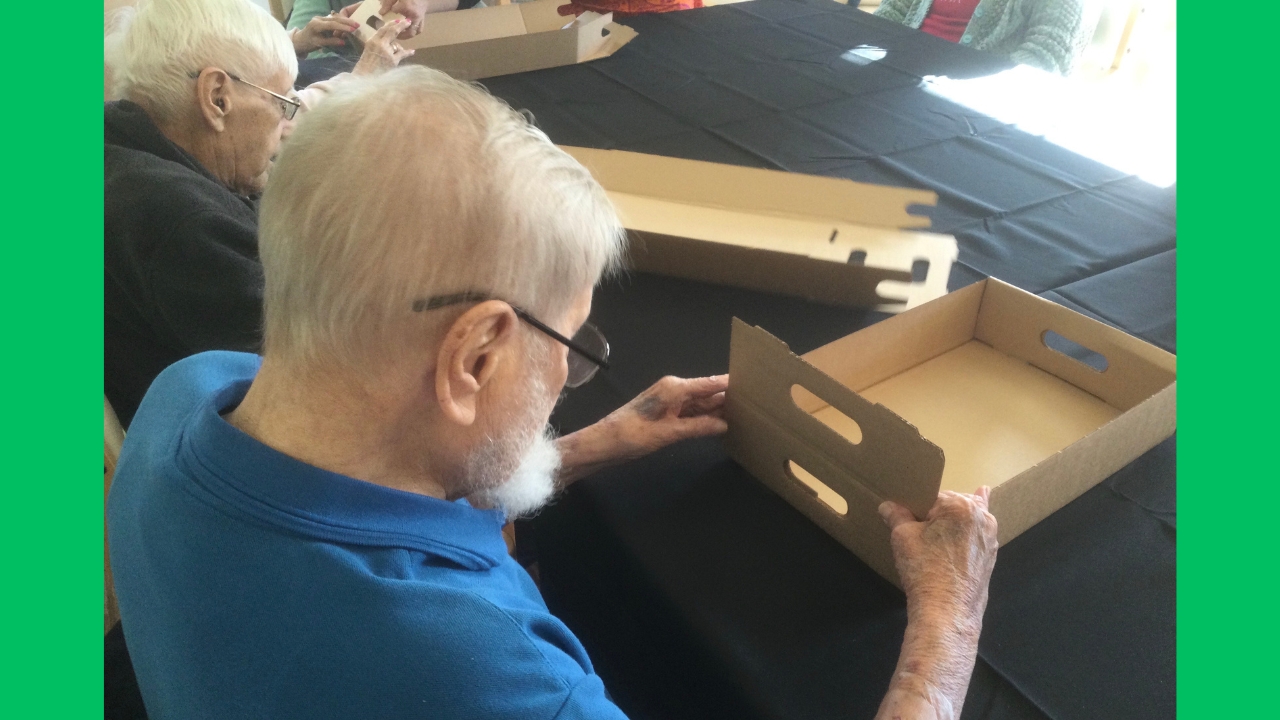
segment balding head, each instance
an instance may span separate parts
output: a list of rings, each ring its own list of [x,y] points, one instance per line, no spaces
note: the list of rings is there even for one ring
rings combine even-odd
[[[304,118],[286,144],[276,164],[261,206],[260,250],[265,272],[265,353],[293,364],[335,363],[351,368],[368,367],[403,345],[406,332],[421,331],[423,316],[412,312],[415,299],[475,291],[521,306],[553,325],[621,256],[624,239],[617,216],[603,190],[578,162],[554,146],[528,119],[477,87],[422,67],[406,67],[369,79],[350,82]]]

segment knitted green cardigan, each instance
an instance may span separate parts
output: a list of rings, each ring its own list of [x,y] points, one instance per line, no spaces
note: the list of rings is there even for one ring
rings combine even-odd
[[[1070,73],[1080,53],[1089,41],[1096,22],[1085,22],[1085,0],[980,0],[961,40],[962,44],[1003,55],[1014,61],[1065,75]],[[876,11],[875,15],[919,29],[934,0],[884,0]]]

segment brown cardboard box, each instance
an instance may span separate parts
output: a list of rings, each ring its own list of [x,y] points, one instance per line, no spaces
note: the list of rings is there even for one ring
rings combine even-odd
[[[631,28],[612,22],[612,15],[586,12],[577,17],[560,15],[557,8],[567,4],[566,0],[536,0],[528,3],[477,8],[433,14],[427,17],[420,34],[400,43],[416,53],[405,61],[438,69],[458,79],[473,80],[590,61],[611,55],[637,35]],[[378,17],[378,0],[367,0],[351,17],[362,23],[360,35],[371,36],[369,17]],[[390,14],[381,20],[398,17]]]
[[[1176,357],[1107,325],[991,278],[869,327],[799,357],[766,331],[734,320],[726,412],[730,427],[725,443],[732,457],[890,581],[897,583],[887,529],[876,511],[882,500],[895,500],[923,518],[941,489],[970,492],[985,484],[992,488],[990,509],[999,522],[999,540],[1003,545],[1171,435],[1176,427]]]
[[[958,248],[952,236],[908,230],[929,226],[929,218],[909,214],[910,205],[934,205],[937,196],[931,192],[858,183],[849,180],[749,168],[628,152],[563,147],[587,167],[607,191],[632,237],[630,260],[636,270],[793,295],[828,304],[877,307],[892,313],[942,296]],[[912,268],[916,262],[928,268],[922,280],[912,281]]]

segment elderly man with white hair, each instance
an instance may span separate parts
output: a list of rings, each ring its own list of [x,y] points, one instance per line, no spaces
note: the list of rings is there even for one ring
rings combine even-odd
[[[105,393],[127,425],[149,383],[164,367],[187,355],[210,349],[256,350],[260,337],[262,277],[257,254],[257,199],[278,149],[298,113],[346,78],[293,93],[297,62],[291,36],[267,13],[247,0],[152,0],[117,12],[108,41],[108,65],[119,101],[104,105]],[[393,26],[387,26],[367,46],[356,73],[368,75],[394,66],[408,52],[396,50]]]
[[[262,200],[261,245],[265,282],[264,357],[220,351],[195,355],[165,370],[146,394],[124,446],[108,505],[111,559],[126,636],[151,718],[620,718],[581,644],[548,610],[530,576],[508,555],[499,530],[507,518],[534,512],[558,490],[595,469],[644,455],[679,440],[722,433],[725,378],[665,379],[596,424],[555,441],[546,427],[561,390],[583,384],[608,362],[608,343],[589,321],[593,286],[620,261],[625,237],[606,194],[585,169],[507,106],[476,88],[415,66],[346,85],[305,118],[284,148]],[[984,491],[974,496],[946,493],[923,522],[892,502],[884,506],[907,596],[909,623],[900,662],[881,717],[957,718],[972,667],[997,542]]]

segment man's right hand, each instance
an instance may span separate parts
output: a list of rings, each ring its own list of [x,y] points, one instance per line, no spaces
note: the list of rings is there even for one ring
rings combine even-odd
[[[892,502],[884,502],[878,510],[892,531],[891,537],[896,567],[907,598],[908,622],[897,670],[877,717],[950,720],[959,717],[976,657],[977,645],[988,595],[988,586],[998,547],[996,519],[988,512],[989,488],[982,487],[972,496],[944,490],[923,521],[917,520],[907,508]]]
[[[907,508],[892,502],[884,502],[878,510],[890,528],[895,562],[910,609],[966,614],[980,619],[986,604],[988,585],[998,550],[996,519],[988,512],[989,488],[983,486],[973,496],[943,490],[923,521],[918,521]]]

